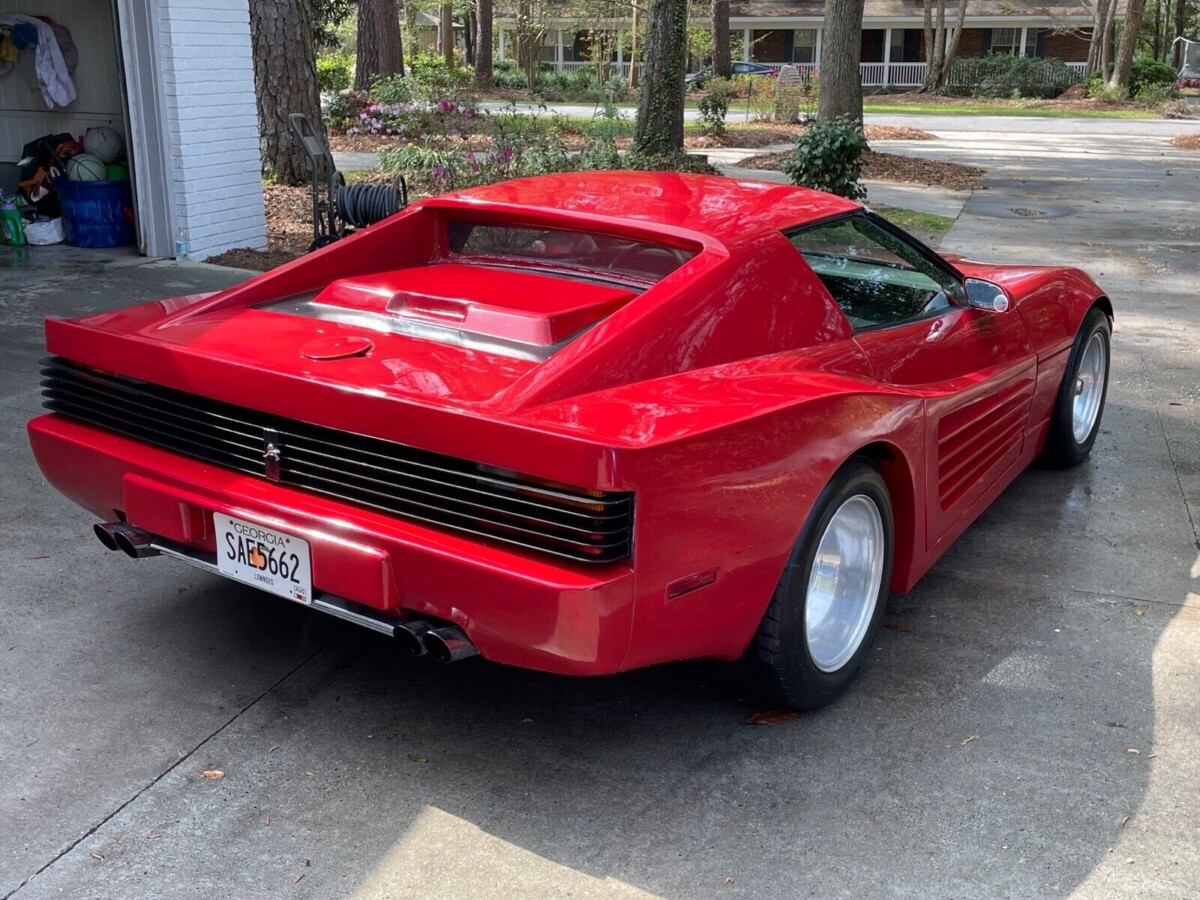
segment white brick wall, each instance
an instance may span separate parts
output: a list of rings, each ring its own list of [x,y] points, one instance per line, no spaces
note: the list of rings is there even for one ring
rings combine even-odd
[[[173,165],[177,226],[187,230],[189,259],[202,259],[236,247],[266,248],[266,242],[253,71],[247,0],[158,0],[163,76],[167,109],[167,149]]]

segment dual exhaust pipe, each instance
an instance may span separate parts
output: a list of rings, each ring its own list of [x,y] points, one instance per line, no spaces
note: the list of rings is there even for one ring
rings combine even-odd
[[[153,539],[152,534],[123,522],[113,522],[111,523],[101,523],[94,525],[94,532],[103,545],[111,551],[120,550],[133,559],[144,558],[159,555],[159,551],[151,546]]]
[[[424,620],[398,624],[393,635],[404,651],[415,657],[419,657],[427,654],[439,663],[449,663],[476,656],[479,651],[459,627],[452,625],[435,628]]]
[[[462,630],[454,625],[435,627],[427,622],[418,620],[395,625],[393,636],[404,651],[415,657],[428,655],[439,663],[450,663],[478,655],[479,651]],[[135,560],[159,555],[160,551],[152,546],[154,534],[123,522],[97,523],[93,529],[97,537],[105,547],[111,551],[119,550]]]

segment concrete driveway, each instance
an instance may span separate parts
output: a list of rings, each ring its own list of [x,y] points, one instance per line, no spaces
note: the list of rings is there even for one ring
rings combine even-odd
[[[1045,139],[999,133],[924,143],[920,150],[992,165],[987,190],[972,196],[942,248],[993,259],[1084,264],[1110,289],[1119,314],[1108,410],[1092,460],[1073,472],[1027,472],[907,597],[895,599],[858,685],[835,707],[769,726],[745,724],[754,711],[723,666],[697,662],[583,682],[470,662],[443,668],[408,659],[378,637],[160,559],[137,562],[99,550],[86,515],[41,483],[21,429],[37,408],[38,320],[230,284],[237,275],[208,267],[153,264],[8,281],[0,302],[6,352],[0,358],[0,507],[7,537],[0,550],[0,898],[87,897],[975,897],[1194,897],[1200,889],[1200,554],[1200,333],[1196,157],[1171,152],[1160,138]]]

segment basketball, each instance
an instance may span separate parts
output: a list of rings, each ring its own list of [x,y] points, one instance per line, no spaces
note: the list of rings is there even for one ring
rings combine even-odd
[[[83,144],[85,152],[98,158],[103,162],[107,164],[116,162],[122,156],[124,148],[124,142],[119,132],[108,126],[102,125],[88,129],[83,139]]]
[[[79,181],[102,181],[106,179],[106,164],[96,156],[86,153],[73,156],[67,163],[67,177],[72,180]]]

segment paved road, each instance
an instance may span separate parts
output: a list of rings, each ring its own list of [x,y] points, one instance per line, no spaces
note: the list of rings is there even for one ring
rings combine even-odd
[[[934,131],[994,131],[1006,133],[1067,135],[1145,135],[1171,136],[1200,132],[1200,120],[1133,119],[1105,118],[1067,118],[1024,116],[998,116],[867,113],[864,120],[869,124],[905,126]],[[524,103],[515,105],[516,110],[531,114],[546,114],[554,112],[573,117],[587,118],[603,115],[600,104],[578,104],[558,103],[542,105]],[[726,123],[733,124],[754,120],[752,112],[735,103],[729,110]],[[500,111],[514,107],[499,103],[482,103],[482,107],[491,111]],[[636,107],[618,107],[619,114],[626,118],[636,118]],[[685,109],[685,121],[699,121],[699,112],[694,109]]]
[[[1109,410],[1093,458],[1077,471],[1026,473],[908,596],[891,601],[884,630],[856,688],[837,706],[771,727],[743,724],[753,710],[721,666],[696,663],[582,682],[470,662],[441,669],[402,657],[382,639],[160,559],[137,563],[98,551],[85,515],[43,484],[27,452],[21,425],[36,411],[40,316],[73,314],[229,284],[237,275],[201,266],[141,265],[101,271],[77,259],[39,273],[2,247],[4,354],[0,358],[0,503],[7,536],[0,549],[0,898],[99,897],[848,897],[1195,897],[1200,888],[1200,558],[1200,332],[1196,157],[1170,153],[1162,142],[1118,139],[1028,146],[1022,137],[1002,132],[936,144],[945,157],[991,163],[988,190],[973,196],[942,245],[971,255],[1088,265],[1112,292],[1119,313]]]

